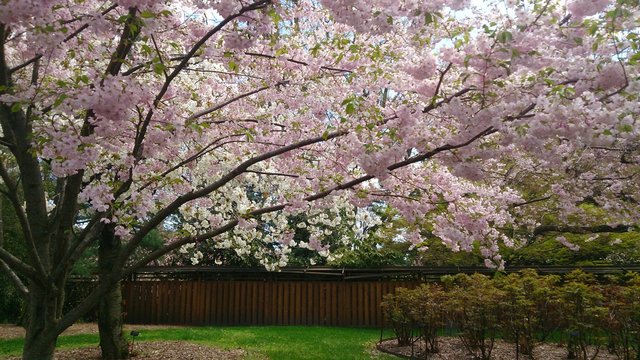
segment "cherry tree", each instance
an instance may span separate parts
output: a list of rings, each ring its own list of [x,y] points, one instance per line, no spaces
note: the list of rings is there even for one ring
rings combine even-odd
[[[355,222],[357,209],[379,201],[396,210],[409,224],[402,237],[420,247],[419,229],[427,220],[437,236],[455,252],[479,246],[488,266],[502,267],[498,244],[516,245],[509,228],[535,228],[544,212],[554,212],[569,225],[578,225],[589,216],[577,206],[586,200],[608,209],[610,226],[638,223],[638,65],[638,1],[421,1],[126,0],[118,1],[0,0],[0,124],[2,128],[0,174],[22,230],[29,257],[20,258],[0,246],[0,264],[27,301],[29,317],[23,359],[51,359],[58,335],[96,304],[108,318],[119,301],[119,280],[147,263],[175,250],[190,251],[191,245],[210,240],[243,252],[253,250],[267,268],[283,267],[292,248],[301,246],[329,256],[324,230],[345,216]],[[99,281],[88,297],[68,313],[63,313],[64,286],[71,268],[88,246],[99,245]],[[163,248],[141,255],[137,251],[145,235],[178,216],[182,218]],[[287,215],[304,214],[316,223],[308,242],[296,242]],[[118,327],[100,329],[104,356],[119,357],[121,344],[106,344],[118,336]]]

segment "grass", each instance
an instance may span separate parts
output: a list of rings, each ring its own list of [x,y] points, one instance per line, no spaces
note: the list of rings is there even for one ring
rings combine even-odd
[[[225,349],[235,349],[240,348],[246,350],[248,354],[246,359],[269,359],[273,360],[286,359],[298,359],[302,360],[321,359],[371,359],[388,360],[396,358],[384,354],[372,353],[373,346],[380,336],[380,329],[289,326],[264,326],[260,327],[199,327],[146,330],[141,331],[135,341],[185,341],[212,346]],[[61,336],[58,341],[58,349],[98,346],[98,334],[82,334],[78,335]],[[11,356],[19,356],[22,348],[23,339],[0,340],[0,358]],[[385,337],[391,336],[390,332],[386,333]],[[129,327],[135,330],[135,325]]]

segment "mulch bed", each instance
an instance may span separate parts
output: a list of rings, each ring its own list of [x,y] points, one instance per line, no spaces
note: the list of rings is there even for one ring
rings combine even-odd
[[[229,360],[238,360],[243,359],[246,354],[244,350],[239,349],[229,350],[223,350],[208,346],[185,342],[169,341],[137,342],[133,349],[131,360],[208,360],[212,359]],[[93,347],[91,348],[85,348],[65,350],[57,350],[54,357],[55,360],[95,360],[100,359],[100,347]],[[19,358],[8,358],[11,360],[19,360]]]
[[[64,331],[61,335],[90,334],[98,334],[98,327],[97,323],[76,323]],[[25,336],[25,331],[23,327],[18,326],[11,324],[0,324],[0,339],[7,339]],[[140,331],[143,330],[156,329],[179,328],[183,326],[159,325],[127,325],[124,326],[124,333],[127,334],[132,330]]]
[[[143,341],[134,343],[131,360],[208,360],[212,359],[229,360],[243,359],[246,354],[245,350],[240,349],[224,350],[209,346],[186,342],[170,341]],[[56,350],[54,360],[89,360],[100,359],[100,348],[96,346],[88,348]],[[97,323],[79,323],[73,325],[62,334],[66,335],[98,333]],[[25,333],[22,327],[6,324],[0,324],[0,339],[9,339],[19,337],[23,337]],[[125,325],[125,334],[132,330],[141,331],[152,329],[178,328],[178,326],[156,325]],[[20,358],[14,357],[9,360],[17,360]]]
[[[396,339],[386,339],[377,345],[378,350],[403,358],[416,359],[443,360],[475,360],[476,358],[466,350],[461,341],[456,337],[439,337],[439,353],[435,354],[429,354],[426,358],[423,351],[424,347],[422,342],[414,342],[413,351],[411,346],[398,347]],[[567,360],[566,346],[553,344],[541,344],[535,347],[533,359],[556,360]],[[515,350],[515,345],[501,340],[496,340],[491,354],[493,360],[512,360],[516,359]],[[608,353],[606,349],[601,348],[598,353],[596,359],[603,360],[617,360],[616,356]],[[531,359],[530,357],[521,355],[519,359]],[[596,348],[591,348],[591,354],[595,354]]]

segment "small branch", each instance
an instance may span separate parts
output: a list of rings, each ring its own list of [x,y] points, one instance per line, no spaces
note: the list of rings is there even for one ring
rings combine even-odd
[[[477,89],[474,87],[470,87],[459,90],[458,92],[457,92],[435,103],[432,103],[426,107],[422,110],[423,113],[427,113],[432,110],[439,107],[444,104],[448,103],[455,98],[459,97],[471,91],[475,91]]]
[[[142,68],[151,64],[153,62],[150,60],[140,64],[136,65],[126,70],[121,73],[123,76],[127,76]],[[183,56],[179,56],[175,57],[169,58],[169,61],[180,61],[185,57]]]
[[[163,66],[163,74],[165,75],[165,79],[168,78],[168,74],[166,70],[167,68],[162,57],[162,55],[160,51],[154,36],[155,35],[151,34],[151,38],[154,45],[154,50],[155,48],[156,53],[161,65]]]
[[[301,176],[300,175],[284,173],[276,172],[259,171],[253,170],[249,170],[245,171],[248,173],[252,173],[260,175],[273,176],[277,176],[295,178],[300,178]],[[309,177],[305,177],[305,179],[309,180],[313,180],[313,178]]]
[[[272,150],[244,161],[219,179],[200,189],[192,191],[177,198],[154,216],[143,226],[138,231],[121,252],[116,262],[119,265],[124,266],[128,257],[135,249],[142,240],[145,235],[155,228],[165,219],[180,208],[184,204],[195,199],[205,196],[219,189],[246,171],[253,165],[278,156],[285,153],[311,145],[331,140],[348,134],[347,130],[341,130],[321,136],[308,139]]]
[[[447,72],[451,69],[453,63],[449,63],[445,69],[441,71],[440,70],[440,74],[438,82],[430,103],[429,107],[435,108],[436,100],[436,99],[438,95],[445,76]],[[423,110],[424,113],[428,112],[428,110]]]
[[[183,56],[180,62],[167,77],[162,87],[156,96],[153,103],[156,108],[168,90],[173,80],[187,67],[190,60],[195,56],[198,51],[211,37],[217,33],[229,23],[247,12],[263,8],[270,4],[272,0],[260,0],[242,8],[236,13],[229,16],[224,19],[208,32],[193,45],[187,54]],[[132,152],[133,156],[138,160],[142,157],[142,150],[144,141],[148,127],[154,114],[153,108],[148,111],[143,122],[139,128],[139,131],[134,142],[134,146]]]
[[[250,56],[261,57],[271,59],[276,59],[277,57],[273,55],[264,54],[260,53],[252,52],[246,52],[243,54]],[[351,72],[353,71],[344,69],[327,66],[321,66],[320,69],[338,72],[349,73],[353,73]],[[287,58],[286,61],[297,64],[305,66],[309,66],[309,63],[291,58]]]
[[[530,26],[534,26],[538,24],[537,23],[546,11],[550,3],[550,0],[547,0],[544,5],[540,12],[531,24],[526,27],[529,28]],[[561,23],[560,26],[562,25]],[[526,32],[526,29],[525,30]]]
[[[530,200],[524,202],[518,203],[511,205],[512,209],[513,208],[519,207],[531,204],[548,200],[552,197],[548,196],[545,196],[547,197],[538,198]]]
[[[572,15],[572,14],[569,13],[562,19],[561,20],[558,24],[559,28],[560,27],[566,24],[571,19]]]
[[[192,115],[187,118],[187,121],[191,121],[215,111],[219,110],[228,105],[234,102],[249,96],[256,94],[268,89],[272,86],[265,86],[258,89],[245,93],[241,94],[213,107],[203,110]]]

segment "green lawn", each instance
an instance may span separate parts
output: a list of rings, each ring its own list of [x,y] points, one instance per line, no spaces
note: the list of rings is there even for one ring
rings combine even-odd
[[[248,352],[247,359],[270,359],[274,360],[285,359],[372,359],[388,360],[396,358],[383,354],[372,354],[372,350],[380,335],[380,329],[317,327],[289,326],[265,326],[263,327],[205,327],[177,328],[141,331],[136,341],[185,341],[213,346],[225,349],[234,349],[241,348]],[[98,335],[70,335],[60,337],[58,341],[58,348],[73,348],[98,346]],[[11,339],[9,340],[0,340],[0,358],[8,356],[16,356],[21,353],[22,339]],[[389,337],[392,333],[386,333],[384,337]],[[128,327],[135,330],[135,324]]]

